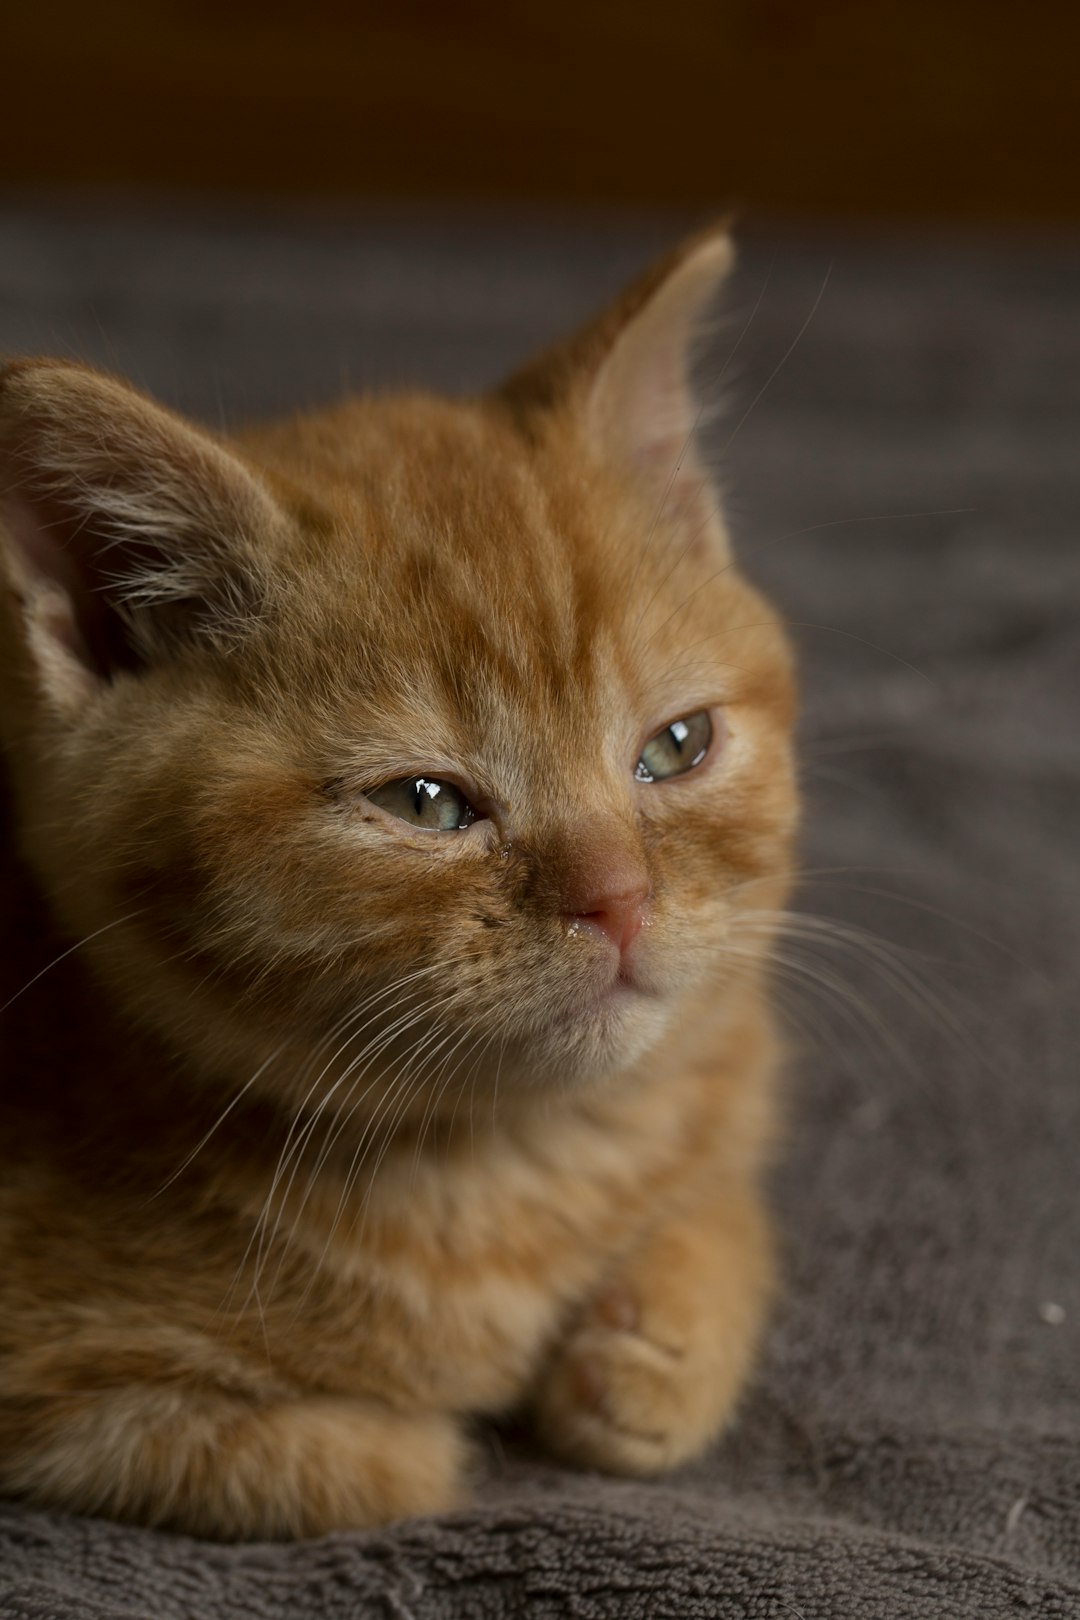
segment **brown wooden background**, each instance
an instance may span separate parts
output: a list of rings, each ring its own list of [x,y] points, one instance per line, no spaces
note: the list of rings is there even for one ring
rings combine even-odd
[[[745,207],[861,216],[1080,221],[1080,4],[947,0],[876,4],[871,0],[584,0],[579,4],[467,0],[404,0],[383,5],[317,0],[0,0],[4,136],[0,142],[0,182],[173,187],[279,193],[489,198],[568,203],[711,205],[731,200]]]

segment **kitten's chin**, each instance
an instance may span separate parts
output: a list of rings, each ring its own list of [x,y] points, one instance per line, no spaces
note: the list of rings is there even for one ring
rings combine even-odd
[[[539,1022],[534,1032],[519,1039],[517,1057],[522,1077],[544,1083],[587,1082],[590,1078],[603,1079],[633,1065],[664,1037],[670,1021],[670,1008],[663,998],[618,982],[599,995],[588,998],[569,1008],[560,1008]]]

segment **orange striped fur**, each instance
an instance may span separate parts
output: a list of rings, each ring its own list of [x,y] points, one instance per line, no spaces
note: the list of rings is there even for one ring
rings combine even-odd
[[[738,934],[742,914],[784,905],[794,824],[791,661],[774,613],[736,572],[694,435],[693,342],[730,257],[722,232],[696,238],[635,284],[605,316],[483,399],[361,399],[221,441],[110,378],[61,362],[19,361],[0,374],[0,728],[8,783],[0,929],[3,1174],[0,1180],[0,1487],[34,1501],[227,1538],[305,1535],[450,1507],[467,1487],[471,1418],[526,1410],[553,1451],[586,1466],[647,1475],[695,1454],[727,1423],[756,1348],[771,1284],[770,1243],[758,1182],[775,1123],[765,934]],[[461,832],[414,829],[367,797],[386,782],[422,776],[455,784],[479,813]],[[710,712],[713,750],[686,774],[645,783],[634,775],[644,742],[674,718]]]

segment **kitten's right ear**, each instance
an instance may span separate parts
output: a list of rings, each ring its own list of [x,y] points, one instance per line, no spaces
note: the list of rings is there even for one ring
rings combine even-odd
[[[607,310],[567,341],[529,363],[503,386],[502,397],[526,424],[553,412],[570,419],[593,453],[641,490],[649,502],[686,527],[694,542],[717,553],[727,547],[714,487],[699,447],[699,432],[705,412],[693,386],[693,365],[704,322],[734,262],[734,252],[725,223],[689,239],[639,277]]]
[[[0,671],[5,677],[5,707],[29,686],[55,712],[72,717],[103,681],[161,659],[195,636],[225,636],[254,611],[259,540],[282,523],[281,511],[260,478],[209,436],[117,380],[73,364],[31,359],[0,370],[0,594],[2,601]]]

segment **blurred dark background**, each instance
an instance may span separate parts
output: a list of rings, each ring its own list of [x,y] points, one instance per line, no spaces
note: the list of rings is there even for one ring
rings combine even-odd
[[[1,23],[5,136],[0,145],[0,183],[355,198],[429,199],[707,209],[730,202],[744,210],[848,219],[1068,223],[1080,220],[1076,67],[1080,54],[1080,6],[964,0],[595,0],[516,8],[490,0],[400,0],[380,6],[328,0],[52,0],[9,0]]]

